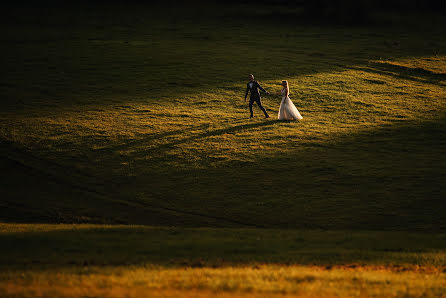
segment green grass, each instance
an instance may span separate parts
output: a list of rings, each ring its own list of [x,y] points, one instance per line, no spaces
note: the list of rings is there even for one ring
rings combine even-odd
[[[247,229],[182,228],[176,227],[161,228],[142,226],[104,225],[87,225],[1,224],[0,229],[1,236],[0,263],[4,269],[25,268],[38,270],[42,268],[64,268],[68,266],[140,265],[148,265],[152,264],[170,267],[217,267],[262,264],[344,265],[403,266],[434,266],[439,268],[446,267],[445,249],[446,245],[446,235],[442,233],[389,232],[375,231],[360,232],[342,231]]]
[[[131,297],[146,296],[191,296],[236,295],[240,297],[256,295],[351,296],[440,296],[446,294],[446,258],[445,254],[446,234],[371,231],[365,232],[245,229],[183,228],[155,228],[147,226],[0,224],[0,295],[21,297],[52,296],[74,297],[78,296],[115,297],[126,295]]]
[[[4,19],[0,31],[3,79],[0,83],[0,190],[0,292],[0,296],[44,296],[161,297],[254,296],[445,296],[445,231],[446,131],[446,45],[444,20],[422,17],[416,26],[399,17],[397,26],[334,27],[306,25],[272,7],[262,7],[257,16],[244,17],[245,4],[195,12],[177,6],[167,11],[154,7],[79,7],[68,10],[49,10],[48,16],[24,10]],[[250,120],[247,105],[243,100],[246,76],[252,72],[267,90],[279,92],[281,79],[289,80],[292,99],[305,119],[300,122],[274,121],[281,100],[278,95],[264,96],[262,101],[274,119],[265,120],[256,106],[255,118]]]
[[[265,17],[263,21],[205,17],[199,22],[173,14],[166,15],[153,9],[111,9],[57,11],[45,20],[30,16],[5,24],[1,35],[6,46],[1,49],[4,73],[8,74],[1,87],[0,135],[3,154],[2,164],[4,197],[0,217],[3,221],[46,222],[83,222],[191,226],[243,226],[342,229],[443,229],[446,225],[443,209],[445,170],[445,77],[446,61],[441,51],[446,43],[442,27],[422,27],[408,31],[403,27],[320,27],[278,23]],[[247,119],[248,111],[243,99],[246,75],[252,72],[269,91],[278,91],[281,79],[289,79],[293,101],[305,118],[299,123],[264,120],[257,108],[254,120]],[[263,101],[273,117],[279,108],[280,96],[265,96]],[[260,34],[252,38],[251,29]]]

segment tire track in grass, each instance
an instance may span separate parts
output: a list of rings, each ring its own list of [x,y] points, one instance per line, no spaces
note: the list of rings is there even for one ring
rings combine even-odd
[[[210,219],[219,222],[224,221],[232,224],[258,228],[259,226],[254,224],[219,216],[214,216],[197,212],[180,210],[175,208],[159,206],[155,204],[133,200],[106,199],[109,195],[94,188],[93,184],[85,180],[100,180],[99,178],[83,172],[79,170],[65,167],[57,163],[34,156],[30,153],[14,147],[10,144],[3,143],[0,150],[3,157],[31,171],[38,173],[47,177],[56,183],[93,195],[97,198],[104,201],[136,208],[143,208],[152,211],[163,211],[170,215],[180,214]],[[95,183],[96,187],[97,185],[106,186],[108,182],[103,180]],[[71,179],[63,178],[61,177],[66,177]]]

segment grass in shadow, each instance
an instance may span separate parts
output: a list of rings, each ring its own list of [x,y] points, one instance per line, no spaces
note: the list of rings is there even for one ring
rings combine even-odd
[[[91,14],[77,27],[49,26],[55,21],[68,25],[62,13],[38,30],[25,22],[9,23],[2,37],[9,45],[1,50],[5,59],[5,72],[12,74],[1,88],[4,99],[0,119],[0,138],[2,142],[2,171],[9,174],[1,184],[6,193],[0,218],[9,221],[91,222],[192,226],[231,226],[384,229],[428,229],[444,227],[444,217],[437,212],[441,207],[439,181],[444,175],[439,158],[445,145],[439,140],[445,137],[431,126],[444,127],[444,85],[429,82],[441,82],[445,57],[431,57],[431,49],[423,44],[426,35],[398,29],[394,32],[378,28],[376,33],[370,34],[369,28],[328,28],[310,27],[285,34],[283,25],[255,23],[262,39],[250,39],[250,32],[234,23],[223,25],[209,20],[201,24],[175,22],[158,18],[136,23],[129,11],[124,11],[114,26],[97,25],[107,16],[121,13],[111,8],[97,17]],[[248,120],[243,95],[246,73],[254,72],[268,91],[278,91],[281,78],[288,78],[292,88],[292,99],[305,118],[300,123]],[[444,43],[443,28],[438,27],[427,35],[438,47]],[[272,111],[278,111],[280,97],[264,96],[265,105]],[[386,46],[385,40],[393,38],[397,31],[401,40],[398,47]],[[353,70],[351,65],[369,69],[373,72]],[[53,48],[48,62],[48,43]],[[65,11],[70,17],[77,18],[73,11]],[[388,63],[375,63],[380,56]],[[65,38],[57,39],[62,29]],[[401,75],[415,79],[401,79]]]
[[[446,86],[446,73],[438,73],[424,68],[418,67],[414,68],[390,63],[380,62],[370,62],[366,67],[358,66],[353,66],[352,69],[364,71],[382,75],[387,76],[392,76],[398,79],[408,80],[416,82],[423,83],[435,84],[444,87]]]
[[[13,188],[4,205],[9,215],[3,216],[3,220],[14,220],[20,213],[27,214],[24,210],[31,210],[50,221],[75,222],[116,222],[186,226],[240,226],[292,228],[414,230],[443,230],[446,226],[445,219],[441,212],[445,193],[442,186],[445,166],[441,154],[445,149],[444,123],[440,121],[421,124],[397,124],[377,130],[366,131],[358,134],[339,136],[331,142],[306,142],[286,153],[279,150],[269,155],[263,155],[260,150],[251,152],[257,158],[254,163],[229,162],[219,167],[200,169],[170,169],[166,172],[148,169],[155,160],[142,160],[137,164],[140,174],[130,177],[116,177],[108,181],[100,178],[75,182],[70,176],[62,177],[67,182],[62,185],[40,174],[11,165],[6,167],[10,175],[6,183],[11,183],[26,172],[29,178]],[[201,143],[203,138],[230,132],[250,130],[255,128],[289,124],[276,121],[266,121],[210,131],[191,138]],[[84,208],[75,210],[78,203],[76,196],[82,199]],[[50,213],[58,210],[62,216],[51,219]],[[65,193],[70,195],[61,200],[49,200]],[[168,142],[165,148],[178,144],[185,144],[182,140],[174,143]]]
[[[215,130],[208,130],[207,132],[180,139],[181,140],[175,141],[169,141],[158,146],[129,155],[130,158],[140,158],[148,155],[152,151],[157,152],[161,150],[165,149],[190,142],[200,141],[209,137],[220,136],[226,134],[232,134],[243,131],[249,133],[249,129],[254,129],[263,128],[269,126],[273,126],[283,121],[275,120],[269,120],[267,121],[259,122],[247,124],[243,124]],[[138,141],[139,145],[143,145],[150,140],[145,139]]]
[[[265,264],[340,265],[344,264],[383,265],[391,263],[396,266],[414,264],[428,266],[446,266],[444,259],[446,244],[444,234],[427,234],[396,232],[346,232],[342,231],[334,232],[315,231],[246,229],[200,229],[164,228],[133,226],[67,225],[31,225],[1,224],[0,245],[0,263],[2,267],[11,269],[23,267],[39,269],[79,266],[158,265],[172,267],[193,267],[195,263],[202,267]]]

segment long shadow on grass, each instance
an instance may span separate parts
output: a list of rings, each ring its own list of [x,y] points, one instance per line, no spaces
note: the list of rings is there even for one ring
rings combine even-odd
[[[67,181],[64,185],[37,172],[33,174],[24,167],[4,167],[8,175],[2,180],[5,197],[2,202],[0,217],[3,221],[37,222],[100,222],[179,226],[202,226],[225,227],[243,226],[316,229],[437,230],[446,230],[446,219],[444,212],[446,165],[443,156],[446,150],[445,119],[422,123],[401,123],[352,135],[339,136],[329,143],[306,142],[285,155],[279,147],[276,156],[264,157],[259,153],[256,163],[244,163],[232,162],[216,168],[178,170],[166,164],[167,172],[147,171],[137,177],[117,177],[106,185],[72,183],[72,176],[60,175],[59,170],[51,175]],[[275,125],[278,121],[266,121],[210,131],[185,139],[196,140],[215,135]],[[157,160],[151,160],[137,164],[142,169]],[[89,189],[98,195],[91,197],[84,195]],[[61,214],[55,218],[49,217],[52,211]],[[29,173],[28,180],[23,180],[23,172]],[[41,215],[29,217],[30,211]],[[80,184],[84,193],[78,193]],[[177,142],[164,145],[173,146]]]
[[[25,105],[33,104],[39,108],[44,104],[72,105],[78,102],[88,105],[94,102],[99,105],[108,105],[106,98],[118,101],[139,98],[146,98],[149,93],[155,98],[187,93],[219,85],[224,88],[230,88],[249,72],[255,71],[263,81],[331,71],[340,60],[349,61],[346,65],[358,64],[363,66],[370,58],[390,55],[411,56],[409,51],[393,52],[383,46],[375,48],[363,39],[363,34],[369,33],[369,28],[358,35],[356,29],[348,31],[326,28],[302,27],[291,30],[290,25],[265,24],[262,13],[252,15],[258,23],[247,24],[245,17],[232,19],[225,17],[223,22],[217,25],[213,13],[220,11],[213,8],[200,27],[183,21],[189,17],[183,10],[174,18],[170,8],[165,18],[166,11],[157,9],[127,10],[123,7],[107,6],[107,13],[93,5],[94,9],[78,8],[71,10],[54,10],[54,16],[27,11],[20,11],[20,16],[5,27],[5,39],[8,44],[2,56],[5,63],[4,71],[9,74],[3,92],[2,108],[10,107],[11,111],[23,109]],[[228,36],[235,37],[244,31],[249,32],[248,26],[261,26],[259,30],[267,36],[260,40],[247,35],[229,41]],[[11,36],[22,36],[26,31],[24,26],[39,27],[40,22],[53,24],[43,29],[29,32],[22,38],[7,38]],[[375,35],[366,35],[380,45],[386,36],[390,38],[396,35],[385,31]],[[159,13],[153,26],[144,25],[135,19],[153,19]],[[431,55],[431,47],[422,47],[415,56]],[[53,44],[54,54],[48,59],[48,42]],[[271,57],[282,57],[283,64],[278,67]],[[67,30],[73,26],[80,29],[67,35]],[[110,22],[110,15],[116,15],[111,26],[103,25]],[[78,14],[84,15],[83,22],[78,22]],[[338,46],[334,47],[337,51],[331,55],[334,41]],[[292,33],[280,34],[284,29]],[[362,54],[352,56],[349,52]]]
[[[309,142],[288,153],[278,150],[275,157],[258,157],[255,163],[230,163],[221,167],[202,170],[171,171],[168,176],[160,175],[154,178],[137,177],[132,184],[131,189],[142,204],[146,202],[160,206],[174,206],[178,210],[193,210],[199,214],[216,215],[263,227],[290,227],[330,229],[389,229],[446,230],[446,217],[440,210],[444,209],[444,198],[446,194],[442,181],[446,180],[445,160],[442,156],[446,149],[444,124],[443,120],[425,123],[399,124],[354,135],[340,136],[335,140],[325,143]]]
[[[120,144],[97,149],[94,151],[98,152],[107,151],[125,150],[130,148],[133,146],[140,146],[151,142],[152,141],[162,139],[168,137],[174,136],[181,135],[193,130],[200,130],[210,126],[208,124],[202,124],[204,125],[199,125],[187,128],[163,132],[161,133],[151,134],[142,138],[135,140],[130,141]]]
[[[359,66],[347,67],[349,68],[362,71],[374,73],[387,76],[392,76],[398,79],[402,79],[409,80],[417,82],[424,83],[436,84],[443,87],[446,87],[446,73],[438,73],[428,70],[421,68],[414,68],[386,63],[374,63],[370,62],[365,66]]]
[[[35,227],[29,226],[21,232],[12,232],[18,225],[1,226],[0,239],[0,264],[3,269],[27,269],[98,266],[135,265],[148,265],[152,264],[185,267],[192,267],[238,265],[261,263],[289,264],[312,264],[323,265],[346,264],[394,265],[409,264],[441,266],[446,265],[446,239],[444,234],[361,231],[354,232],[348,231],[329,232],[325,231],[276,230],[254,229],[204,229],[158,228],[135,226],[54,226]]]
[[[199,134],[183,138],[175,141],[167,142],[157,146],[149,148],[150,149],[139,151],[130,155],[130,158],[136,158],[143,157],[147,155],[151,152],[153,152],[172,147],[189,142],[200,140],[205,138],[227,134],[232,134],[243,131],[247,131],[251,129],[261,128],[276,125],[284,121],[274,120],[269,120],[267,121],[259,122],[248,124],[243,124],[232,126],[225,128],[214,130],[210,130],[204,133]],[[136,142],[140,145],[146,144],[155,139],[151,136],[152,137],[140,139]],[[128,146],[129,147],[133,145],[133,143]],[[166,133],[170,136],[172,134]]]

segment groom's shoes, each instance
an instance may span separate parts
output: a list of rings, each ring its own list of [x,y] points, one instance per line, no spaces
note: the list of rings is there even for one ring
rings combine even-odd
[[[270,116],[268,114],[264,117],[266,118],[270,118]]]
[[[250,118],[253,118],[253,115],[250,115]]]

